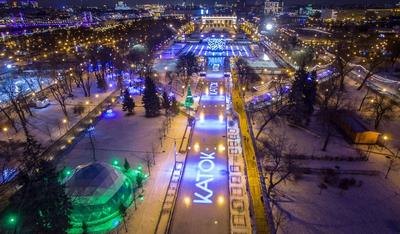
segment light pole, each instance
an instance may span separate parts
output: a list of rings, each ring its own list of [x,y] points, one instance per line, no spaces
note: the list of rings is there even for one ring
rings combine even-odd
[[[184,139],[182,138],[177,138],[166,136],[165,136],[166,138],[174,140],[173,152],[174,156],[174,168],[176,168],[177,159],[176,142],[177,139]]]
[[[87,130],[87,131],[89,135],[90,143],[91,143],[92,151],[93,161],[96,162],[97,160],[96,161],[95,147],[94,143],[93,134],[95,130],[95,127],[92,125],[90,125]]]

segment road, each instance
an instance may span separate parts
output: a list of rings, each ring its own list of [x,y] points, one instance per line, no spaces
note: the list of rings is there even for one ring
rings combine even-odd
[[[229,219],[229,205],[228,176],[227,156],[225,151],[226,145],[226,128],[225,105],[225,98],[223,72],[218,72],[208,71],[206,77],[206,87],[201,98],[199,108],[196,114],[196,122],[191,142],[191,147],[187,156],[185,168],[176,202],[169,233],[179,234],[183,233],[188,234],[194,233],[199,234],[220,234],[229,233],[230,222]]]

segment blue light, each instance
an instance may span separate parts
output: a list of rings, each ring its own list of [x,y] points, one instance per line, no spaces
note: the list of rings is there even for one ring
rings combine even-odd
[[[209,132],[211,132],[213,130],[219,130],[226,128],[226,125],[225,121],[221,122],[219,121],[218,117],[214,117],[216,118],[211,120],[209,116],[205,116],[207,117],[202,121],[196,122],[196,128],[199,130],[206,130]]]
[[[114,228],[118,226],[120,222],[118,219],[114,219],[112,223]]]
[[[103,117],[104,115],[104,118],[108,119],[113,118],[117,115],[116,114],[111,108],[109,109],[108,109],[105,111]]]

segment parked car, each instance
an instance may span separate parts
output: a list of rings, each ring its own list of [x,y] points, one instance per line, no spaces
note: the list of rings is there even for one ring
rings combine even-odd
[[[37,109],[40,109],[45,108],[50,105],[50,101],[45,97],[41,97],[43,98],[33,98],[31,101],[31,106]]]

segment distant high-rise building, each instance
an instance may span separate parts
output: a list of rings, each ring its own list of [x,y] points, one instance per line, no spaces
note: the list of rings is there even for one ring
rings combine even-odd
[[[319,12],[321,12],[321,18],[325,20],[335,20],[337,19],[337,15],[338,11],[333,9],[323,9]]]
[[[283,1],[277,0],[266,0],[265,3],[264,9],[264,13],[269,15],[270,14],[275,15],[281,13],[283,10]]]
[[[122,1],[118,1],[116,5],[115,3],[115,9],[116,11],[127,10],[131,10],[131,9],[127,4]]]

